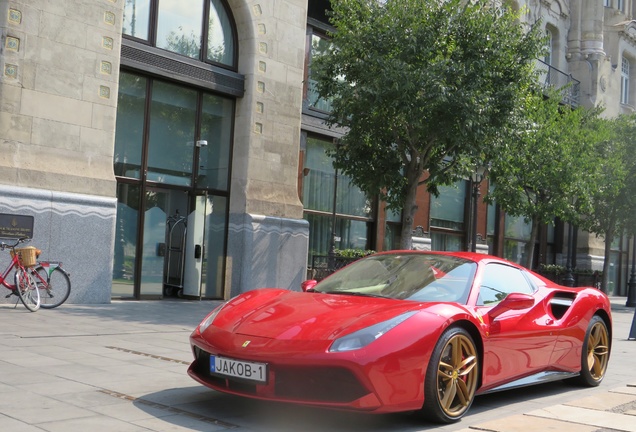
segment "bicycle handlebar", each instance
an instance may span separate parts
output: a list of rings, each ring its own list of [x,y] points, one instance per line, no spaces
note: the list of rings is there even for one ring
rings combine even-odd
[[[0,245],[0,250],[4,250],[7,248],[14,248],[21,243],[23,243],[31,241],[31,239],[29,238],[20,238],[16,240],[15,244],[8,244],[4,242],[1,242]]]

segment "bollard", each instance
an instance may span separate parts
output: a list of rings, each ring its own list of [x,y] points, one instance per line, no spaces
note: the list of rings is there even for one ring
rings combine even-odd
[[[628,339],[629,340],[631,340],[636,339],[636,309],[635,309],[630,332]]]

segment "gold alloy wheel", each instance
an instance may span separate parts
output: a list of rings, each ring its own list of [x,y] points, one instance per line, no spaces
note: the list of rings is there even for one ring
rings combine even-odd
[[[438,367],[438,386],[437,390],[440,406],[447,416],[454,418],[459,417],[470,407],[476,391],[478,377],[477,356],[476,349],[473,343],[466,335],[460,333],[453,336],[447,343],[442,352]]]
[[[604,377],[607,367],[609,356],[609,338],[607,328],[601,320],[594,323],[594,324],[589,333],[587,344],[587,363],[592,379],[599,381]]]

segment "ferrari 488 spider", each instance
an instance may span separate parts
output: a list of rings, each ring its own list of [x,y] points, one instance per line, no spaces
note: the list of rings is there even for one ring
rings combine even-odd
[[[558,379],[570,379],[586,386],[598,386],[606,372],[610,355],[612,324],[610,304],[606,295],[594,288],[570,288],[558,285],[518,265],[493,256],[471,253],[393,251],[373,255],[349,265],[320,282],[305,281],[302,292],[268,288],[246,292],[221,305],[209,314],[193,332],[190,339],[195,359],[188,370],[191,377],[212,389],[246,397],[333,408],[381,413],[418,410],[431,420],[446,423],[459,420],[469,409],[476,395]]]

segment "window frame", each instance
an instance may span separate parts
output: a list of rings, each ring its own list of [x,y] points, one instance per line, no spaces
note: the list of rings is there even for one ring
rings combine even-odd
[[[631,100],[630,95],[630,81],[631,67],[631,63],[628,58],[622,55],[621,64],[621,74],[620,99],[620,103],[625,105],[629,105]]]

